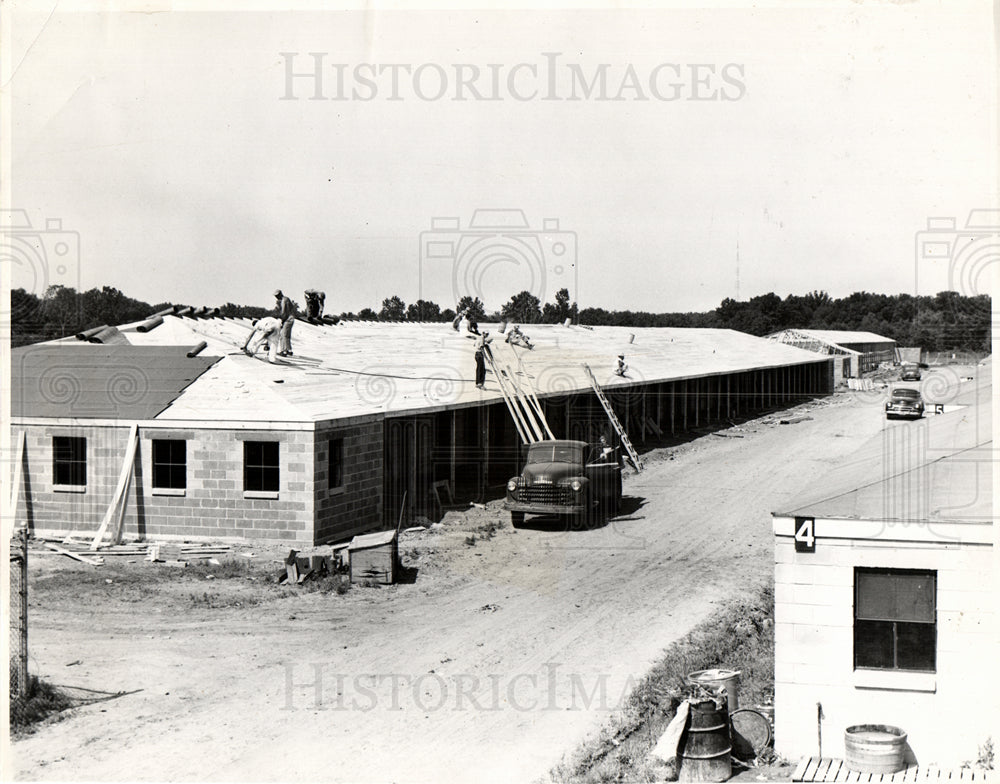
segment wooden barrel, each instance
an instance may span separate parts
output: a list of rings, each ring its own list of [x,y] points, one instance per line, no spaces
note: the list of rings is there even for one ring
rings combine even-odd
[[[678,781],[691,782],[724,782],[732,776],[729,714],[725,702],[716,703],[713,699],[690,703],[688,725],[680,740],[678,756]]]
[[[871,724],[849,726],[845,731],[845,764],[850,770],[866,773],[891,774],[905,769],[905,751],[907,735],[901,728],[885,725]]]

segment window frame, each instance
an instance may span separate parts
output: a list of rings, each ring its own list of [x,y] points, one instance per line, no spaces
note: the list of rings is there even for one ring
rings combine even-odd
[[[345,440],[343,436],[333,436],[328,439],[327,448],[327,484],[329,493],[333,494],[344,492],[346,486],[344,456],[344,444]],[[339,481],[334,481],[335,467],[339,472]],[[339,455],[338,460],[334,460],[335,454]]]
[[[173,438],[153,438],[151,442],[151,488],[155,494],[182,494],[186,492],[187,468],[187,439]],[[183,462],[177,462],[175,453],[169,455],[170,460],[162,461],[157,461],[157,452],[166,444],[171,444],[170,450],[174,450],[173,444],[181,444],[183,451]],[[170,479],[167,484],[158,484],[157,468],[166,467]],[[180,484],[175,484],[174,469],[181,468]]]
[[[86,492],[88,477],[88,445],[86,436],[74,436],[62,435],[52,437],[52,483],[55,490],[71,492]],[[65,442],[71,453],[68,458],[60,458],[60,445],[56,442]],[[74,445],[80,447],[81,458],[73,448]],[[69,471],[68,476],[59,476],[64,471]],[[60,481],[61,477],[71,481]],[[76,471],[80,471],[80,476],[76,476]],[[83,481],[72,481],[79,478]]]
[[[276,440],[243,440],[243,492],[245,497],[268,498],[277,498],[280,491],[280,442]],[[250,450],[260,448],[260,463],[250,463]],[[251,486],[250,480],[253,476],[253,472],[259,472],[259,486]],[[266,461],[267,454],[273,447],[274,459],[273,465]],[[267,472],[273,472],[273,488],[267,480]]]
[[[855,567],[853,580],[852,661],[854,670],[882,673],[936,674],[938,637],[938,570],[873,567]],[[922,578],[930,580],[931,620],[927,621],[896,618],[859,618],[859,609],[861,602],[861,576],[866,574],[890,577],[905,577]],[[867,633],[872,634],[880,626],[884,627],[891,623],[889,642],[891,649],[892,666],[880,666],[869,663],[859,664],[859,636]],[[904,626],[904,634],[912,634],[930,627],[930,650],[921,652],[930,656],[931,667],[900,666],[900,626]],[[884,629],[880,634],[885,635]]]

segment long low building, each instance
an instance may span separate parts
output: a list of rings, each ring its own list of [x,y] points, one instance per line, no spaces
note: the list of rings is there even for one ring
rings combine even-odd
[[[798,329],[785,329],[767,336],[768,339],[822,355],[834,356],[834,381],[837,386],[846,378],[858,378],[864,373],[876,369],[880,363],[897,361],[898,348],[894,340],[873,333],[861,331]]]
[[[245,319],[167,314],[148,321],[90,331],[78,336],[13,351],[12,425],[15,441],[24,433],[20,514],[36,532],[94,532],[108,511],[129,456],[132,427],[136,427],[133,472],[124,507],[126,535],[221,539],[252,538],[309,544],[335,541],[421,515],[436,519],[443,506],[496,496],[520,466],[522,438],[494,375],[488,373],[485,390],[474,385],[474,337],[447,324],[344,322],[337,325],[296,321],[293,333],[294,355],[274,364],[241,352],[252,325]],[[588,440],[615,435],[590,382],[589,366],[633,441],[642,442],[649,434],[675,434],[833,390],[831,359],[727,329],[641,329],[547,325],[525,327],[535,348],[512,347],[494,325],[480,325],[491,332],[497,365],[507,382],[536,397],[554,437]],[[625,354],[626,376],[614,374],[618,354]]]

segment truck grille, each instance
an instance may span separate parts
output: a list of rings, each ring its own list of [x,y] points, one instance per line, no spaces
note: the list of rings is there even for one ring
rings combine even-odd
[[[523,486],[519,488],[518,497],[522,503],[538,504],[573,505],[575,500],[573,491],[569,488],[565,488],[554,485],[534,485],[527,487]]]

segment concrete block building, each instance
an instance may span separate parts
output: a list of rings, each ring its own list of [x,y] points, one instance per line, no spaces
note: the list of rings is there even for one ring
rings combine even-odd
[[[958,410],[912,423],[893,423],[811,494],[772,516],[775,548],[775,749],[787,757],[818,756],[821,732],[823,757],[844,757],[844,729],[855,724],[888,724],[908,732],[908,763],[953,766],[976,759],[979,746],[1000,736],[997,666],[999,651],[995,610],[997,562],[993,493],[997,463],[991,432],[991,386],[987,379],[969,383],[957,399]]]
[[[512,418],[492,374],[483,390],[475,388],[473,335],[456,332],[450,324],[296,321],[293,333],[294,355],[274,365],[240,351],[252,325],[249,321],[187,310],[13,351],[12,429],[15,443],[24,434],[19,514],[33,530],[46,533],[95,532],[112,500],[133,425],[139,434],[125,510],[125,536],[283,541],[305,544],[332,542],[422,516],[438,519],[443,505],[500,496],[508,478],[519,471],[523,452]],[[725,329],[638,329],[544,325],[524,327],[535,346],[531,350],[506,344],[496,325],[481,325],[494,336],[493,353],[507,376],[536,394],[555,436],[589,440],[613,433],[583,365],[590,366],[634,442],[641,444],[650,433],[681,433],[833,390],[830,358]],[[624,378],[613,373],[617,355],[624,352],[629,369]]]

